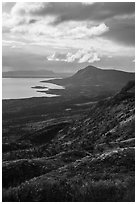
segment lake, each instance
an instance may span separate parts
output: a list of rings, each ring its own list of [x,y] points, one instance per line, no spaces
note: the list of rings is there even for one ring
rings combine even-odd
[[[48,83],[48,81],[52,78],[2,78],[2,99],[18,99],[23,98],[40,97],[54,97],[58,95],[56,95],[39,92],[36,91],[46,91],[50,89],[65,89],[61,86],[59,86],[57,85],[52,83]],[[45,80],[47,81],[47,83],[44,83],[40,81]],[[30,88],[36,86],[38,88]],[[41,88],[42,86],[42,90]]]

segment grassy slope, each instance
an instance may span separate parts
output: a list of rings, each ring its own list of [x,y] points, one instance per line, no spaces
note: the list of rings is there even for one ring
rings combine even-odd
[[[121,92],[110,99],[104,100],[91,106],[90,110],[82,118],[78,118],[69,125],[61,130],[49,143],[26,149],[4,153],[5,162],[3,162],[3,201],[93,201],[134,201],[134,163],[135,165],[134,158],[135,118],[134,113],[135,109],[134,102],[134,83],[130,83]]]

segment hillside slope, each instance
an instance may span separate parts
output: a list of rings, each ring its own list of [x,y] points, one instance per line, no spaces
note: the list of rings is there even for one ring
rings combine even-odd
[[[67,78],[61,79],[50,80],[49,82],[52,82],[65,87],[65,90],[49,90],[48,92],[52,93],[55,92],[60,95],[67,95],[75,97],[78,95],[91,96],[95,97],[101,95],[109,95],[109,96],[115,93],[121,89],[122,87],[126,85],[128,81],[135,80],[135,74],[122,71],[114,70],[105,70],[97,68],[93,66],[89,66],[85,68],[80,70],[75,74],[72,76]]]
[[[58,132],[57,136],[52,139],[49,144],[43,144],[34,148],[30,148],[25,150],[18,150],[3,154],[4,161],[3,164],[3,201],[54,201],[64,201],[103,202],[118,202],[116,201],[130,202],[135,200],[135,186],[134,182],[135,158],[134,152],[135,128],[135,86],[134,81],[131,81],[118,93],[112,97],[101,101],[92,105],[86,115],[78,119]]]

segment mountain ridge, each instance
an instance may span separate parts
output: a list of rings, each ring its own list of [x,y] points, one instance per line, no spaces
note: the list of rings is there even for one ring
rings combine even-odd
[[[104,75],[102,76],[105,77],[105,75],[116,74],[114,75],[118,76],[118,74],[122,74],[122,77],[124,74],[124,77],[127,76],[130,78],[128,79],[129,81],[132,80],[135,74],[130,72],[121,71],[117,70],[113,70],[109,69],[110,70],[104,69],[100,69],[96,67],[92,66],[88,66],[85,68],[81,69],[74,74],[73,76],[63,79],[54,80],[56,81],[54,82],[59,82],[61,85],[62,83],[65,84],[65,80],[68,80],[66,81],[71,80],[69,81],[74,80],[78,79],[76,78],[82,79],[82,77],[87,77],[91,79],[92,79],[96,76]],[[107,75],[106,78],[108,77]],[[81,83],[80,81],[79,83]],[[112,75],[111,76],[112,78]],[[84,81],[84,78],[83,79]]]
[[[30,70],[26,70],[24,71],[12,71],[2,72],[2,77],[5,78],[32,78],[30,77],[34,78],[38,78],[39,77],[44,78],[49,77],[47,78],[58,77],[66,77],[72,75],[68,73],[56,73],[50,70],[42,70],[34,71]]]
[[[76,97],[77,95],[86,96],[91,96],[96,97],[102,94],[107,94],[105,95],[109,96],[119,91],[122,87],[126,85],[127,82],[135,79],[135,75],[136,74],[127,72],[114,70],[105,70],[97,68],[93,66],[89,66],[83,69],[82,69],[77,72],[72,76],[67,78],[50,80],[48,82],[54,83],[65,87],[65,90],[50,90],[46,92],[51,93],[55,93],[59,95]],[[46,81],[42,81],[43,83]]]

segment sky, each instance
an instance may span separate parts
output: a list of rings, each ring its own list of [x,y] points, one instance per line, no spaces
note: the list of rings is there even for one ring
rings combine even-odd
[[[135,71],[135,2],[48,2],[29,2],[25,3],[21,2],[3,2],[2,9],[2,43],[3,47],[2,50],[2,67],[3,71],[30,70],[52,70],[56,72],[75,72],[80,69],[90,65],[105,69],[116,69],[131,72]]]

